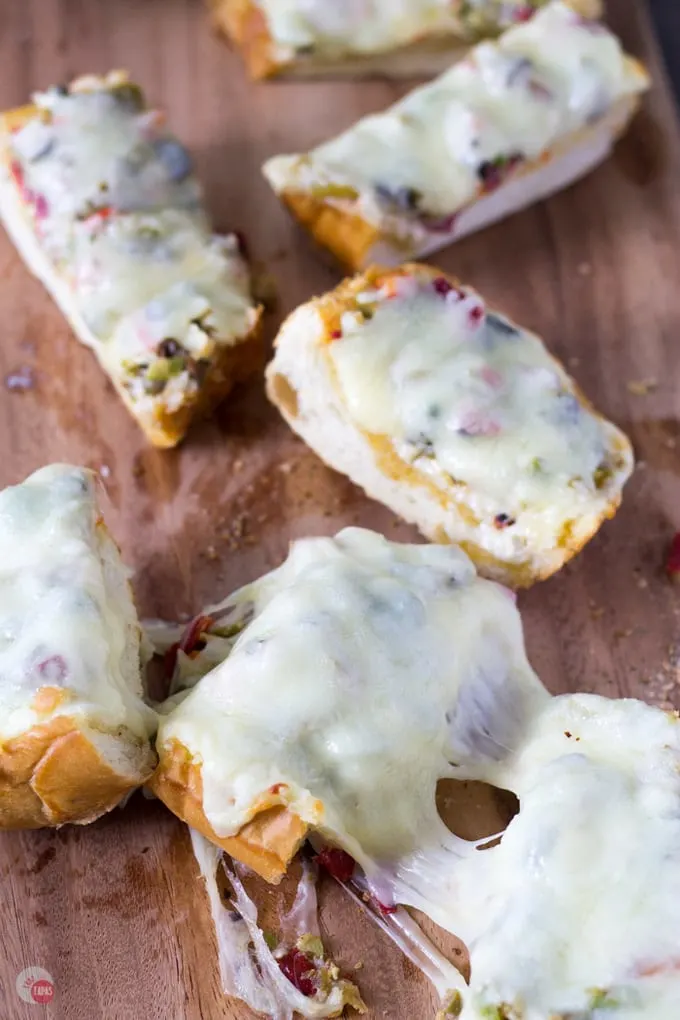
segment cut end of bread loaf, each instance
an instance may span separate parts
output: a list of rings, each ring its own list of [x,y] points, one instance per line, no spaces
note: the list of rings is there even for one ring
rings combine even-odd
[[[147,784],[152,791],[173,813],[216,845],[249,867],[271,884],[276,884],[281,881],[292,859],[306,838],[308,827],[299,817],[293,814],[283,805],[270,806],[259,811],[233,836],[222,837],[216,833],[207,818],[203,806],[203,791],[201,767],[184,745],[173,739],[167,746],[159,748],[159,765]]]
[[[116,734],[93,730],[72,717],[60,715],[43,725],[37,726],[17,737],[0,744],[0,829],[19,829],[61,825],[67,823],[85,824],[93,821],[119,804],[128,793],[144,783],[154,769],[155,757],[149,745],[122,728]]]
[[[240,383],[263,371],[266,359],[261,326],[262,309],[258,308],[254,325],[246,336],[231,344],[218,344],[211,366],[199,389],[173,412],[160,405],[151,415],[138,415],[134,402],[124,388],[116,387],[129,411],[136,419],[150,443],[160,449],[173,448],[183,441],[192,423],[208,416],[229,394]]]

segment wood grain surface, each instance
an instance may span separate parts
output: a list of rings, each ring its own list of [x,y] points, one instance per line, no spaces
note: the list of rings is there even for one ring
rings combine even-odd
[[[642,0],[609,0],[610,20],[630,50],[649,61],[656,88],[611,162],[570,190],[448,250],[438,260],[526,325],[543,334],[597,405],[630,433],[640,461],[619,514],[566,570],[520,597],[531,661],[552,692],[584,690],[680,705],[676,674],[680,595],[663,576],[666,545],[680,525],[680,386],[680,134]],[[142,614],[171,617],[196,610],[283,559],[289,539],[360,522],[405,539],[414,533],[315,460],[267,405],[259,379],[240,391],[178,451],[160,452],[148,448],[87,350],[79,346],[42,288],[28,274],[4,235],[0,235],[0,380],[21,370],[34,380],[28,390],[0,388],[0,484],[14,483],[42,464],[61,459],[102,469],[110,503],[106,515],[130,565]],[[212,929],[185,828],[160,806],[137,795],[127,807],[88,827],[0,836],[0,1019],[27,1020],[41,1016],[63,1020],[244,1020],[252,1014],[220,993]],[[385,82],[249,85],[237,57],[212,35],[200,0],[0,0],[0,108],[22,104],[32,90],[86,72],[125,66],[169,113],[170,124],[192,149],[218,227],[245,231],[254,256],[276,277],[280,307],[268,320],[269,335],[294,304],[335,284],[339,277],[285,215],[259,175],[260,163],[275,152],[305,148],[394,99],[403,89]],[[356,972],[372,1018],[419,1020],[434,1016],[434,998],[425,981],[336,889],[322,886],[322,926],[341,963]],[[57,994],[50,1006],[23,1004],[15,990],[16,975],[27,966],[45,967],[53,976]],[[629,384],[651,379],[659,384],[645,396]],[[460,824],[477,825],[471,807]]]

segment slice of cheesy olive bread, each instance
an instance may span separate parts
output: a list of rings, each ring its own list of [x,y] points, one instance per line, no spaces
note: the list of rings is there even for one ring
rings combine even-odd
[[[118,804],[124,796],[148,778],[156,761],[149,742],[156,725],[156,715],[143,701],[140,668],[140,630],[125,569],[97,505],[94,474],[88,470],[55,464],[39,470],[22,483],[0,491],[0,771],[0,828],[25,828],[89,822]]]
[[[212,235],[188,152],[165,130],[161,113],[146,108],[141,90],[120,71],[102,77],[89,76],[35,95],[34,104],[0,115],[0,217],[27,265],[51,293],[82,343],[91,347],[133,416],[156,447],[172,447],[182,439],[194,415],[206,411],[230,390],[234,382],[261,365],[262,353],[258,337],[259,309],[252,303],[248,270],[235,237]]]
[[[377,261],[394,265],[409,257],[423,256],[538,200],[576,180],[602,160],[629,121],[649,80],[643,67],[622,52],[619,42],[603,25],[585,18],[563,2],[552,2],[527,22],[507,31],[495,42],[478,44],[461,62],[431,83],[415,90],[387,111],[367,117],[336,138],[305,154],[275,156],[264,165],[264,173],[274,190],[301,223],[346,266],[357,270]]]
[[[680,722],[677,715],[633,701],[578,694],[551,698],[525,660],[521,623],[510,592],[477,576],[468,558],[454,547],[398,545],[370,532],[348,528],[334,537],[297,541],[284,565],[193,620],[171,658],[174,683],[189,690],[172,698],[158,733],[159,766],[151,785],[170,808],[270,881],[278,881],[301,840],[309,835],[324,867],[390,916],[399,903],[418,909],[468,945],[470,982],[452,972],[440,1015],[473,1020],[605,1020],[667,1020],[680,997],[680,941],[675,894],[680,892]],[[488,782],[519,797],[519,810],[499,840],[470,841],[454,836],[438,815],[435,794],[439,779]],[[313,960],[300,960],[313,976]]]
[[[289,424],[328,465],[343,473],[435,541],[460,543],[482,573],[515,587],[529,585],[554,573],[589,540],[606,518],[614,514],[634,462],[630,443],[621,431],[597,413],[540,339],[485,306],[478,294],[433,267],[410,264],[392,271],[374,268],[295,310],[281,327],[273,360],[267,368],[267,393]]]
[[[455,775],[457,763],[511,742],[534,706],[548,697],[526,660],[520,620],[510,591],[478,577],[467,555],[453,546],[395,544],[369,531],[349,527],[334,537],[296,541],[283,565],[201,615],[189,629],[172,665],[176,686],[189,685],[189,693],[175,696],[161,717],[157,742],[159,765],[148,785],[171,810],[208,838],[271,882],[278,882],[309,830],[318,830],[368,868],[411,845],[425,826],[446,831],[437,816],[433,792],[438,778]],[[497,698],[504,707],[495,732],[481,736],[486,702]]]
[[[215,23],[239,48],[252,79],[283,76],[387,74],[391,76],[432,75],[443,71],[465,54],[470,44],[486,37],[492,37],[514,24],[529,20],[546,0],[380,0],[346,0],[341,4],[320,0],[209,0]],[[601,0],[571,0],[571,6],[585,16],[596,19],[601,13]]]

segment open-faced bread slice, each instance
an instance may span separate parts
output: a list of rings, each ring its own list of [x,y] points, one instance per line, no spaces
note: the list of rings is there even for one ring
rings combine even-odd
[[[476,0],[473,4],[448,0],[374,0],[369,4],[358,2],[330,3],[326,0],[209,0],[215,24],[239,47],[251,78],[328,76],[337,77],[372,75],[402,77],[439,74],[465,54],[472,42],[495,35],[512,25],[529,19],[545,0]],[[596,18],[602,13],[600,0],[572,0],[571,6],[585,17]]]
[[[436,779],[456,772],[448,762],[476,753],[473,745],[477,714],[473,704],[498,696],[509,707],[500,732],[486,735],[483,753],[492,753],[496,740],[506,744],[532,706],[547,696],[526,661],[519,618],[509,591],[477,577],[468,557],[455,547],[398,545],[368,531],[347,528],[333,539],[308,539],[295,543],[285,564],[198,618],[177,653],[175,685],[193,687],[161,716],[157,745],[159,765],[148,785],[172,810],[213,841],[273,883],[279,880],[308,831],[315,830],[366,864],[409,842],[420,825],[439,825],[433,800]],[[206,667],[223,660],[205,675],[191,665],[197,648]],[[423,803],[422,785],[432,782],[432,803]]]
[[[30,270],[41,280],[67,318],[80,341],[92,349],[126,405],[154,446],[172,447],[182,439],[192,419],[211,408],[239,380],[262,366],[262,352],[258,330],[259,310],[251,299],[249,273],[235,236],[219,237],[211,233],[188,152],[164,129],[162,114],[146,108],[141,91],[120,71],[102,78],[89,76],[34,96],[34,104],[0,115],[0,218]]]
[[[383,113],[367,116],[342,134],[307,153],[276,156],[265,163],[264,172],[273,189],[301,223],[346,266],[356,271],[376,262],[394,265],[407,259],[427,255],[572,183],[604,159],[632,116],[650,80],[640,64],[623,53],[617,39],[602,25],[584,18],[566,4],[554,0],[527,22],[507,31],[496,42],[479,44],[459,63],[436,80],[417,89]]]
[[[81,468],[56,465],[39,470],[24,482],[0,492],[0,632],[0,828],[26,828],[91,821],[118,804],[126,794],[146,781],[156,761],[149,740],[155,728],[155,713],[143,702],[140,666],[140,630],[125,569],[97,506],[94,474]]]
[[[478,294],[433,267],[413,264],[394,270],[372,269],[294,311],[283,324],[267,374],[267,392],[290,425],[321,458],[436,541],[460,543],[482,573],[512,586],[527,586],[554,573],[579,550],[617,508],[634,460],[626,435],[598,414],[540,339],[484,305]]]
[[[180,786],[194,784],[179,806],[198,800],[214,840],[271,881],[281,877],[269,854],[274,843],[282,871],[297,840],[268,833],[258,855],[249,825],[268,816],[274,803],[307,827],[319,863],[384,918],[411,921],[397,903],[420,910],[468,946],[469,980],[448,967],[441,970],[441,1016],[472,1020],[599,1020],[612,1015],[627,1020],[666,1020],[680,996],[680,939],[675,906],[680,887],[680,723],[677,715],[631,700],[612,700],[585,694],[550,697],[526,662],[519,618],[509,591],[476,577],[468,558],[450,546],[398,546],[372,533],[349,528],[335,537],[298,541],[284,565],[193,620],[168,658],[176,688],[159,732],[160,767],[151,785],[169,805],[167,776]],[[518,796],[519,810],[501,833],[476,841],[452,834],[435,807],[437,780],[483,781]],[[217,923],[228,924],[214,883],[218,859],[199,839],[196,845]],[[262,951],[254,907],[242,898],[238,865],[231,874],[237,915]],[[180,756],[197,766],[190,775],[173,769]],[[231,923],[220,945],[237,940]],[[394,923],[398,943],[407,932]]]

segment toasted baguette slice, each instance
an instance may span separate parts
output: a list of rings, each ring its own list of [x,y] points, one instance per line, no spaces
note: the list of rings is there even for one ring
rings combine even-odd
[[[526,20],[545,0],[484,0],[473,5],[448,3],[441,0],[374,0],[369,11],[364,4],[329,4],[327,0],[283,0],[208,0],[216,26],[239,48],[251,78],[324,76],[333,77],[384,75],[391,77],[430,76],[442,72],[467,53],[470,43],[486,37],[492,37],[511,25]],[[598,18],[602,11],[600,0],[572,0],[571,6],[585,17]]]
[[[555,0],[528,22],[506,32],[497,42],[480,44],[460,63],[433,82],[414,91],[385,112],[364,118],[343,134],[306,154],[275,156],[264,165],[264,175],[283,202],[317,240],[353,271],[377,262],[392,265],[433,252],[570,184],[603,160],[637,108],[640,94],[648,87],[648,75],[638,62],[624,55],[616,38],[598,23],[584,19],[565,4]]]
[[[39,470],[22,483],[0,492],[0,543],[2,547],[0,616],[2,637],[0,652],[0,828],[27,828],[93,821],[147,779],[156,761],[149,742],[156,725],[156,715],[143,701],[140,668],[140,630],[124,565],[97,508],[94,474],[84,469],[55,465]]]
[[[396,270],[373,269],[340,285],[336,290],[297,309],[283,324],[267,374],[267,393],[289,424],[328,465],[343,473],[435,541],[458,543],[467,551],[481,573],[514,587],[524,587],[549,576],[575,555],[619,505],[623,486],[634,465],[630,443],[623,433],[596,412],[561,365],[547,351],[539,338],[485,307],[478,294],[433,267],[411,264]]]
[[[157,742],[159,765],[148,786],[174,813],[269,881],[278,883],[308,831],[344,849],[366,866],[374,855],[384,858],[385,842],[396,849],[410,843],[422,817],[414,804],[434,805],[435,772],[450,772],[446,761],[486,760],[498,741],[506,746],[548,696],[525,659],[519,617],[510,593],[477,577],[468,557],[456,547],[399,545],[362,529],[345,529],[335,537],[296,541],[285,564],[195,618],[180,641],[173,667],[173,687],[188,689],[171,697],[162,712]],[[494,732],[488,732],[484,715],[497,693],[502,705]],[[379,810],[396,812],[394,820],[376,817]],[[403,806],[396,806],[395,785],[403,792]],[[428,661],[427,682],[422,677],[423,661]]]
[[[162,115],[146,108],[140,90],[119,71],[102,78],[85,76],[66,89],[52,89],[35,97],[35,104],[0,115],[0,218],[27,265],[49,291],[82,343],[91,347],[128,408],[154,446],[173,447],[183,438],[193,418],[209,410],[241,379],[261,367],[263,355],[258,328],[260,312],[250,297],[248,271],[235,238],[211,235],[188,154],[162,127]]]

